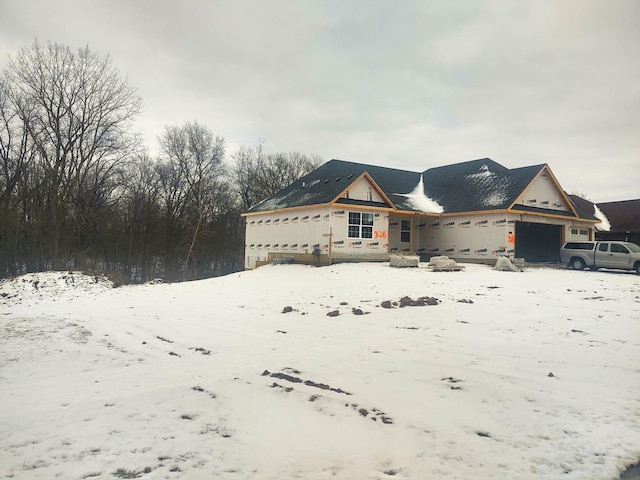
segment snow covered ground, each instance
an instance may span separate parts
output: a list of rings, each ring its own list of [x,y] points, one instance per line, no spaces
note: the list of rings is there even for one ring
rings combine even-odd
[[[497,272],[486,266],[469,265],[460,273],[435,273],[426,268],[396,269],[384,264],[344,264],[319,268],[297,265],[278,265],[204,281],[111,288],[104,279],[65,272],[32,275],[0,282],[0,478],[25,479],[246,479],[617,479],[624,468],[640,460],[640,277],[631,273],[579,272],[548,267],[527,269],[523,272]],[[404,297],[437,297],[438,305],[382,308],[383,301],[397,302]]]

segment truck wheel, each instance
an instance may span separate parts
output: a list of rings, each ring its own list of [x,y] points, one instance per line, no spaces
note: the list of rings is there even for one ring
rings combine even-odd
[[[573,258],[570,263],[570,267],[575,270],[584,270],[586,266],[585,262],[582,259],[578,258]]]
[[[640,262],[638,262],[635,266],[635,273],[639,275],[640,275]]]

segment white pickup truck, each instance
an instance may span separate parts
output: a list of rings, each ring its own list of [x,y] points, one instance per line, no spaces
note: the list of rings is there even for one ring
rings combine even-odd
[[[560,250],[560,261],[575,270],[606,268],[632,270],[640,275],[640,246],[633,243],[618,241],[571,241],[565,243]]]

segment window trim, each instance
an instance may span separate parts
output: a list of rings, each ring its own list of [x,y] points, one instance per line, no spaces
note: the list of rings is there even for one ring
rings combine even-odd
[[[400,242],[403,243],[411,243],[411,220],[401,220],[400,225]]]
[[[360,212],[350,211],[348,215],[347,224],[348,229],[347,234],[347,238],[354,238],[369,239],[373,238],[374,218],[374,214],[369,212]]]

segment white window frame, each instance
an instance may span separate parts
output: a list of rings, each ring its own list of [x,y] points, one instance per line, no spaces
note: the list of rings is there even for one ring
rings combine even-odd
[[[403,243],[410,243],[411,241],[411,220],[401,220],[400,225],[400,242]],[[405,234],[404,236],[408,239],[404,240],[403,241],[403,234]]]
[[[348,217],[348,238],[358,238],[369,239],[373,238],[374,214],[367,212],[349,212]]]

